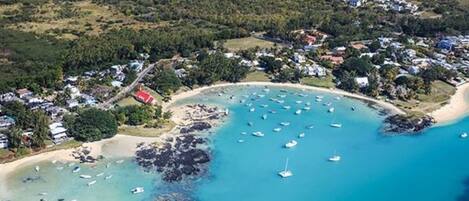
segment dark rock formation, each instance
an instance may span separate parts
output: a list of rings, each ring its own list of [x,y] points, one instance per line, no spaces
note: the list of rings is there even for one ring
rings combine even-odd
[[[410,135],[419,133],[421,131],[433,125],[435,122],[433,118],[427,115],[394,115],[387,117],[384,121],[385,125],[384,126],[384,132],[388,134],[410,134]]]
[[[207,150],[198,146],[206,143],[206,139],[190,134],[182,136],[179,136],[168,140],[161,145],[157,146],[152,145],[148,146],[143,146],[137,151],[136,156],[137,163],[148,171],[156,171],[163,174],[163,180],[169,182],[181,181],[184,177],[193,177],[198,176],[205,171],[206,165],[210,160],[210,156]]]
[[[180,129],[180,133],[182,134],[195,132],[200,131],[206,130],[212,128],[211,124],[210,124],[207,122],[195,122],[191,124],[184,127]]]

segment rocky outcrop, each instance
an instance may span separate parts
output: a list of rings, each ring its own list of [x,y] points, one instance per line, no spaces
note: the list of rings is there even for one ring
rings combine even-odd
[[[421,131],[432,126],[436,122],[431,116],[425,115],[403,115],[397,114],[399,115],[394,115],[387,117],[384,121],[384,129],[383,129],[386,134],[393,135],[412,135],[417,134]]]
[[[207,130],[213,127],[212,126],[210,123],[206,122],[195,122],[181,128],[180,131],[181,134],[191,133],[194,132]]]

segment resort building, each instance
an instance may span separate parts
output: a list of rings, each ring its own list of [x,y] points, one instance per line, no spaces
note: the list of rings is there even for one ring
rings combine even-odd
[[[60,122],[56,122],[49,125],[50,132],[50,136],[54,144],[59,144],[67,140],[68,140],[67,129],[62,126],[64,125]]]
[[[369,86],[369,82],[367,77],[356,77],[355,80],[359,87],[362,88],[367,87]]]

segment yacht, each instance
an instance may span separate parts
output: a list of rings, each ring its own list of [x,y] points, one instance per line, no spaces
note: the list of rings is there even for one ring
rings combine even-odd
[[[341,128],[342,126],[342,124],[336,123],[331,123],[330,126],[336,128]]]
[[[328,159],[330,162],[339,162],[341,160],[341,156],[340,156],[336,154],[335,154]]]
[[[132,194],[136,194],[143,193],[144,192],[144,188],[142,187],[138,187],[131,189]]]
[[[305,133],[301,133],[297,136],[300,138],[304,138],[305,137]]]
[[[466,138],[468,137],[468,134],[465,132],[461,134],[460,137],[461,138],[465,139]]]
[[[293,173],[289,170],[288,169],[288,157],[286,160],[285,168],[284,170],[279,172],[278,175],[282,177],[283,178],[287,178],[293,176]]]
[[[80,178],[85,179],[89,179],[93,177],[89,175],[88,175],[80,175]]]
[[[298,115],[300,115],[302,112],[302,110],[296,110],[295,114]]]
[[[274,128],[273,131],[278,132],[279,132],[283,129],[279,127],[278,128]]]
[[[290,124],[290,122],[281,122],[280,125],[285,126],[289,126]]]
[[[297,145],[297,141],[293,140],[289,141],[289,142],[285,144],[285,148],[292,148],[296,146]]]
[[[256,132],[254,132],[251,134],[257,137],[263,137],[264,135],[262,132],[258,131]]]
[[[81,169],[81,168],[77,166],[78,167],[76,167],[71,171],[74,173],[76,173],[80,171]]]

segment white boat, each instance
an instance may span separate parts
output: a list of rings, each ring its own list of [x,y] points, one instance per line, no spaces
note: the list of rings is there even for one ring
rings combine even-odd
[[[106,168],[109,168],[111,165],[111,163],[107,163],[106,166]]]
[[[291,108],[291,106],[283,106],[283,108],[287,110]]]
[[[342,124],[336,123],[331,123],[330,126],[336,128],[341,128],[342,126]]]
[[[132,195],[133,194],[137,194],[142,193],[144,192],[144,188],[142,187],[137,187],[132,189],[131,190]]]
[[[49,194],[45,192],[40,193],[37,195],[41,196],[45,196]]]
[[[335,108],[331,107],[333,108],[329,108],[328,112],[331,113],[333,113],[335,110]]]
[[[96,177],[100,177],[104,175],[103,171],[102,173],[97,174]]]
[[[263,91],[265,92],[269,92],[271,90],[268,88],[264,88]]]
[[[278,132],[279,132],[283,129],[279,127],[278,128],[274,128],[273,131]]]
[[[330,102],[326,102],[328,103],[323,103],[324,106],[331,106],[333,104]]]
[[[88,175],[80,175],[80,178],[85,179],[89,179],[93,177],[89,175]]]
[[[241,132],[241,135],[247,135],[247,132]]]
[[[262,114],[262,119],[265,120],[267,119],[267,115],[265,113],[263,116]]]
[[[39,166],[35,166],[35,171],[38,172],[40,171],[40,167]]]
[[[316,97],[316,102],[321,102],[322,100],[323,99],[317,98]]]
[[[466,138],[468,137],[468,134],[465,132],[461,134],[460,137],[461,138],[465,139]]]
[[[302,110],[296,110],[295,114],[298,115],[300,115],[302,112]]]
[[[334,98],[337,100],[339,100],[342,99],[338,96]]]
[[[116,163],[119,164],[123,163],[125,161],[123,160],[117,160]]]
[[[89,186],[95,185],[94,184],[98,181],[94,180],[86,184]]]
[[[290,124],[290,122],[281,122],[280,125],[285,126],[289,126]]]
[[[325,96],[321,96],[319,95],[315,97],[318,99],[323,99],[324,97]]]
[[[270,110],[269,112],[273,114],[276,114],[278,112],[275,110]]]
[[[308,102],[304,105],[309,106],[311,105],[311,102]]]
[[[308,111],[312,108],[308,106],[307,106],[303,108],[304,110]]]
[[[278,175],[282,177],[283,178],[287,178],[293,176],[293,173],[289,170],[288,169],[288,157],[286,160],[285,168],[284,170],[279,172]]]
[[[278,95],[278,97],[283,98],[287,97],[286,96],[285,94],[280,94],[282,95]]]
[[[314,127],[314,125],[308,125],[310,126],[306,126],[306,128],[311,129],[315,128]]]
[[[245,141],[241,139],[240,140],[239,138],[238,143],[244,143]]]
[[[289,141],[289,142],[285,144],[285,148],[292,148],[296,146],[297,145],[297,141],[293,140]]]
[[[254,132],[251,134],[257,137],[263,137],[264,135],[262,132],[258,131],[256,132]]]
[[[300,104],[304,101],[299,101],[301,100],[295,102],[298,104]]]
[[[76,167],[71,171],[74,173],[76,173],[80,171],[81,169],[81,168],[77,166],[78,167]]]
[[[57,162],[57,160],[53,160],[52,163],[52,164],[56,164]]]
[[[297,136],[300,138],[304,138],[305,137],[305,133],[301,133]]]
[[[332,162],[337,162],[341,160],[341,156],[340,156],[335,153],[333,153],[335,154],[328,159],[328,160]]]
[[[266,96],[264,94],[260,94],[256,96],[260,98],[262,98]]]
[[[105,177],[105,180],[108,180],[112,178],[112,175],[109,175]]]
[[[247,107],[251,107],[252,105],[252,103],[247,103],[245,104]]]
[[[248,111],[253,112],[255,111],[255,108],[249,108],[251,109]]]
[[[282,100],[279,100],[275,102],[282,104],[286,101]]]
[[[248,122],[248,126],[253,126],[253,122]]]
[[[261,106],[259,107],[266,108],[270,105],[265,104],[261,104],[263,105],[259,105]]]

